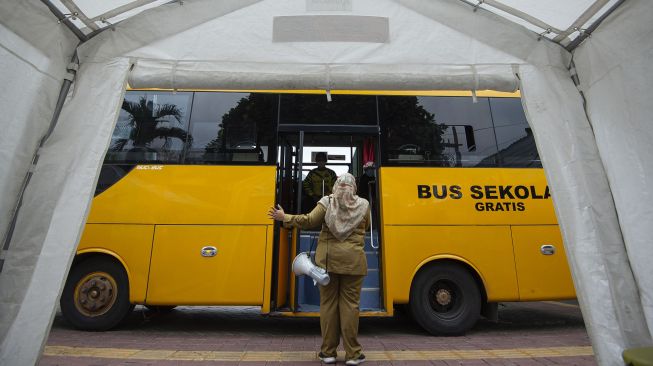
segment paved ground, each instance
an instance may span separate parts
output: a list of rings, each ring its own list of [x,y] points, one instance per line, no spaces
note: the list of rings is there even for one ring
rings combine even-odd
[[[260,316],[258,308],[180,307],[168,313],[152,313],[139,306],[125,324],[117,330],[106,332],[83,332],[72,329],[60,315],[56,317],[40,366],[65,365],[69,366],[84,365],[102,366],[109,365],[262,365],[270,364],[297,365],[318,365],[316,354],[320,344],[319,320],[310,318],[274,318]],[[481,320],[473,330],[460,337],[435,337],[428,334],[405,315],[399,315],[394,318],[361,318],[359,337],[368,360],[364,365],[462,365],[466,366],[511,365],[596,365],[579,308],[573,303],[539,302],[535,303],[509,303],[501,305],[498,323]],[[339,352],[338,363],[343,366],[344,352]]]

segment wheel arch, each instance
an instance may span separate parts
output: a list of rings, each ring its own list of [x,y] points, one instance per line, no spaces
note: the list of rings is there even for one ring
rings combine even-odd
[[[77,252],[76,256],[74,258],[72,263],[71,268],[76,265],[91,258],[108,258],[120,264],[125,271],[127,275],[128,283],[131,284],[132,283],[132,279],[130,271],[125,261],[121,256],[114,252],[103,248],[87,248]],[[130,284],[129,289],[130,294],[129,295],[130,301],[132,298],[132,287]]]
[[[482,304],[487,302],[487,294],[485,281],[479,269],[466,259],[458,256],[447,254],[440,255],[432,256],[422,261],[414,270],[411,277],[410,293],[412,293],[416,277],[423,269],[440,264],[447,263],[458,265],[466,269],[473,277],[481,293]]]

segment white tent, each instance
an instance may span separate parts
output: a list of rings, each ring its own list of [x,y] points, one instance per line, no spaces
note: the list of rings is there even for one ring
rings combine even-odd
[[[409,89],[519,90],[548,176],[581,307],[599,364],[621,365],[621,352],[629,347],[652,345],[653,315],[653,189],[653,146],[653,90],[653,65],[653,6],[646,0],[613,1],[439,0],[257,0],[118,1],[0,1],[0,80],[3,86],[0,146],[0,235],[3,239],[0,257],[0,365],[35,364],[42,350],[90,203],[93,188],[116,121],[127,82],[136,87],[240,89]],[[59,115],[57,99],[67,98]]]

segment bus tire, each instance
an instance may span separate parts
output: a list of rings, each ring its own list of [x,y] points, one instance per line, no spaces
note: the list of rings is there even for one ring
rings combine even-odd
[[[474,326],[480,316],[481,304],[481,295],[477,283],[467,269],[455,263],[441,263],[427,266],[419,271],[415,278],[411,287],[410,298],[410,306],[411,312],[416,322],[433,335],[459,335],[463,334]]]
[[[67,279],[60,301],[62,313],[65,319],[76,328],[83,330],[102,331],[110,329],[118,325],[129,313],[134,307],[129,301],[129,283],[127,273],[120,263],[113,258],[103,257],[91,257],[76,264],[71,270]]]

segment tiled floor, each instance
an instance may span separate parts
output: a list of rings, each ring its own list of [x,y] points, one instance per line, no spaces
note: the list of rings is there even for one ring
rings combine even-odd
[[[279,318],[260,316],[258,308],[180,307],[169,313],[152,314],[139,307],[121,328],[107,332],[82,332],[71,329],[60,316],[56,318],[40,365],[215,365],[318,364],[316,353],[320,345],[319,320],[314,318]],[[481,320],[473,330],[461,337],[434,337],[425,332],[407,316],[399,315],[394,318],[361,318],[359,339],[367,357],[366,365],[543,365],[596,365],[578,306],[571,303],[539,302],[501,304],[499,323]],[[340,352],[338,362],[343,365],[344,352]]]

